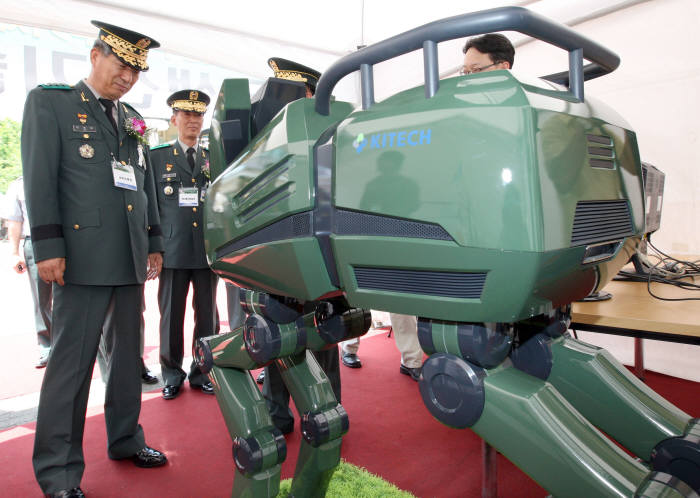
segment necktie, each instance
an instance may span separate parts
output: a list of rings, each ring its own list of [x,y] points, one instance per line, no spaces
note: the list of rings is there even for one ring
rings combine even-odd
[[[116,123],[113,114],[113,110],[115,106],[113,101],[108,99],[103,98],[99,98],[99,100],[105,108],[105,112],[107,116],[115,131],[118,132]]]
[[[195,163],[194,156],[195,152],[194,148],[190,147],[191,148],[188,148],[186,152],[187,156],[187,160],[190,167],[193,172]]]

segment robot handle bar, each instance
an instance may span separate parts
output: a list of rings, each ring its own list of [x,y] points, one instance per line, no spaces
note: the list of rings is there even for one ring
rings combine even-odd
[[[316,111],[324,116],[329,114],[331,92],[341,78],[359,69],[361,73],[363,109],[367,109],[374,103],[372,65],[423,48],[426,99],[434,96],[439,86],[437,43],[461,37],[506,30],[517,31],[552,44],[569,52],[569,70],[564,72],[543,76],[544,79],[568,86],[571,93],[576,100],[583,101],[583,82],[612,72],[619,66],[620,58],[615,53],[564,25],[521,7],[502,7],[441,19],[410,30],[361,49],[338,60],[323,73],[316,88]],[[583,66],[584,58],[592,63]]]

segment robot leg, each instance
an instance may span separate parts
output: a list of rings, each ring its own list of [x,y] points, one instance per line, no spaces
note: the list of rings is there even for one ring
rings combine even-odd
[[[296,497],[321,497],[325,495],[330,479],[339,462],[342,437],[348,430],[349,424],[347,413],[336,400],[330,382],[312,354],[307,350],[305,354],[276,360],[282,377],[301,416],[302,440],[290,494]]]
[[[514,368],[506,358],[509,350],[504,345],[512,340],[512,332],[505,324],[461,324],[422,320],[419,335],[423,347],[432,346],[429,358],[424,364],[419,385],[424,403],[437,419],[449,426],[457,428],[469,427],[554,495],[571,497],[608,496],[694,496],[690,487],[669,475],[661,472],[650,472],[646,466],[630,457],[590,424],[551,384]],[[499,357],[503,359],[499,365],[493,365]]]
[[[248,343],[252,342],[254,327],[261,317],[251,316],[247,320],[248,327],[240,327],[229,333],[199,339],[195,346],[195,357],[202,371],[208,374],[214,386],[216,398],[233,442],[233,456],[235,464],[235,472],[232,497],[243,498],[274,497],[279,491],[281,463],[286,459],[286,443],[283,435],[272,423],[265,401],[248,371],[259,366],[250,353]]]
[[[649,463],[654,470],[670,474],[680,479],[694,489],[700,492],[700,420],[692,418],[660,396],[633,375],[605,350],[571,338],[567,333],[553,335],[551,325],[546,331],[535,334],[512,351],[511,357],[516,368],[549,382],[588,420],[640,458]],[[559,331],[565,331],[567,327],[558,327]]]

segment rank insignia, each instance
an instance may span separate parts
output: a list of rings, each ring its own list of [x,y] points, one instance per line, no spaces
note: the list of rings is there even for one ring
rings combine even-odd
[[[79,153],[81,157],[88,159],[94,157],[95,151],[93,147],[89,144],[84,144],[79,147]]]
[[[85,97],[84,92],[81,91],[80,97],[81,95],[81,100],[84,102],[89,102],[89,99]]]
[[[87,115],[85,114],[78,113],[77,116],[81,124],[85,124],[87,120]]]
[[[168,163],[166,163],[166,169],[167,171],[171,171],[173,167],[173,165]]]
[[[165,186],[163,190],[165,195],[169,196],[173,194],[174,191],[172,186],[168,185],[166,186]]]

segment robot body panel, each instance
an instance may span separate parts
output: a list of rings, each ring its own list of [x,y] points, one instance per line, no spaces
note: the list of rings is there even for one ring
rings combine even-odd
[[[223,277],[233,281],[246,288],[253,288],[277,295],[297,297],[302,300],[313,300],[337,289],[330,281],[317,240],[311,237],[301,237],[284,240],[269,241],[265,244],[257,245],[229,253],[211,266]]]

